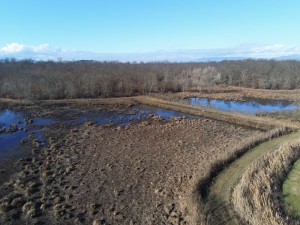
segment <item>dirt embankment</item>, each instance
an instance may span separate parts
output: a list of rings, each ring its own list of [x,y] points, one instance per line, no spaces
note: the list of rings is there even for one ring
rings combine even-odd
[[[40,154],[23,160],[18,164],[20,171],[9,183],[3,186],[1,190],[2,196],[0,203],[0,224],[22,224],[26,223],[37,224],[164,224],[193,224],[197,201],[192,194],[195,190],[198,181],[209,173],[211,165],[231,153],[233,147],[244,139],[261,132],[246,129],[223,123],[209,120],[192,121],[186,120],[175,120],[163,124],[153,121],[122,127],[107,127],[90,124],[86,124],[73,128],[60,124],[49,128],[47,136],[50,145],[41,150]]]

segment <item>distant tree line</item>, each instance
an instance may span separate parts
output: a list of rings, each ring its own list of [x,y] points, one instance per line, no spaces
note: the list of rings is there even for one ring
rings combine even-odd
[[[284,61],[270,60],[244,60],[213,62],[185,63],[156,62],[146,63],[127,63],[113,62],[79,61],[68,62],[58,61],[42,61],[6,59],[0,61],[0,97],[35,99],[52,99],[105,97],[128,96],[157,92],[161,93],[170,92],[186,91],[192,88],[200,90],[203,86],[219,84],[268,89],[291,89],[300,88],[300,61],[288,60]]]

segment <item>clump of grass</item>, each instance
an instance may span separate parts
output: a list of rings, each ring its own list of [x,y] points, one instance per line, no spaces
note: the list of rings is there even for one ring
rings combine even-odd
[[[282,184],[293,164],[300,156],[300,139],[292,143],[288,143],[274,151],[265,155],[264,157],[259,160],[254,162],[244,174],[239,182],[233,191],[232,198],[233,207],[243,222],[250,224],[299,224],[299,221],[294,220],[292,217],[288,216],[284,209],[282,202]]]

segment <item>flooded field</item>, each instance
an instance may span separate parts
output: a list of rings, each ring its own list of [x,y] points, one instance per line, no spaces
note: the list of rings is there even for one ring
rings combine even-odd
[[[72,104],[68,102],[40,102],[28,105],[4,104],[0,106],[0,158],[4,160],[0,167],[0,219],[0,224],[99,224],[192,224],[199,219],[197,214],[198,204],[194,201],[199,181],[206,181],[211,173],[212,166],[236,153],[240,145],[263,135],[264,131],[229,123],[223,118],[219,120],[217,115],[210,119],[144,105],[153,105],[160,107],[172,108],[172,102],[164,102],[159,99],[157,105],[153,98],[143,98],[119,105],[110,103],[109,105],[99,104],[95,101],[84,104]],[[184,112],[197,114],[188,106],[181,104]],[[178,110],[177,103],[173,109]],[[11,171],[7,164],[11,165]]]
[[[271,100],[252,98],[246,98],[245,101],[223,100],[204,98],[193,97],[180,100],[180,102],[196,106],[199,106],[209,108],[213,108],[226,111],[231,111],[240,112],[248,114],[254,114],[260,112],[270,112],[286,110],[293,110],[300,109],[300,106],[291,101],[281,100]]]
[[[198,117],[173,111],[144,106],[134,106],[123,112],[110,111],[98,112],[88,111],[78,112],[78,114],[70,116],[67,112],[58,118],[36,117],[26,117],[25,112],[15,112],[9,109],[7,109],[0,111],[0,164],[16,157],[24,156],[29,152],[24,150],[32,147],[27,145],[33,143],[34,145],[43,146],[45,143],[43,132],[48,125],[61,123],[73,125],[76,124],[82,124],[85,122],[92,122],[101,125],[110,123],[118,126],[122,126],[142,120],[146,120],[151,118],[156,117],[162,121],[165,121],[169,118],[174,118],[178,117],[192,119],[200,119]]]
[[[251,130],[217,121],[205,119],[181,119],[186,115],[164,110],[134,106],[123,110],[108,112],[106,119],[117,121],[121,113],[122,121],[131,120],[127,125],[118,125],[100,126],[94,123],[80,123],[74,119],[74,115],[71,123],[56,122],[64,118],[53,117],[55,123],[45,126],[44,132],[47,143],[37,154],[18,161],[19,171],[9,183],[4,183],[0,189],[0,203],[6,211],[0,218],[0,224],[5,224],[12,220],[16,224],[34,224],[38,222],[48,224],[92,224],[100,220],[100,224],[188,224],[194,214],[188,214],[185,206],[191,205],[190,196],[198,182],[209,173],[211,164],[218,160],[215,155],[224,157],[235,149],[231,147],[236,145],[246,138],[255,135],[259,135],[260,131]],[[82,114],[82,110],[89,110],[83,106],[79,111],[78,117],[91,121],[96,120],[96,110],[91,110],[89,118],[83,118],[87,111]],[[45,116],[51,108],[43,110],[40,114]],[[23,202],[11,208],[11,203],[17,201]],[[138,117],[148,117],[149,119],[139,122]],[[60,115],[58,107],[52,107],[57,111],[56,115]],[[25,208],[31,203],[33,210]],[[10,197],[9,193],[18,193]],[[105,115],[104,110],[98,114]],[[173,119],[174,116],[182,118]]]

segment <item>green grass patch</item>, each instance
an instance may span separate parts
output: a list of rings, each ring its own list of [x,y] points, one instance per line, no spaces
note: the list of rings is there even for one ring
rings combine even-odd
[[[283,185],[283,193],[285,204],[286,202],[288,212],[294,216],[300,218],[300,160],[299,160],[293,165],[292,169]]]

